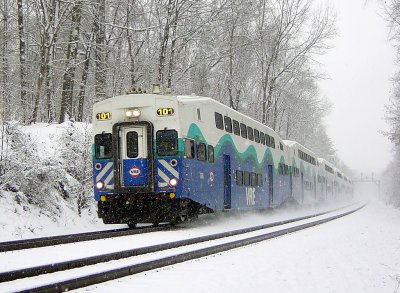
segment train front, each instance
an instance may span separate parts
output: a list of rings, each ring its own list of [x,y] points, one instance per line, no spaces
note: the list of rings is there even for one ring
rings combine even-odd
[[[179,129],[176,97],[153,94],[130,94],[111,98],[94,104],[93,123],[94,142],[93,147],[93,167],[94,195],[98,203],[98,214],[105,224],[124,223],[134,227],[138,223],[151,223],[170,222],[175,220],[186,213],[184,201],[180,200],[181,186],[181,154],[178,147],[178,133]]]

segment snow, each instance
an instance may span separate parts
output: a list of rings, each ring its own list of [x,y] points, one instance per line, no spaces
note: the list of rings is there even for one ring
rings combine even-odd
[[[317,227],[231,251],[168,267],[131,276],[78,290],[80,292],[164,292],[321,292],[399,292],[400,278],[400,211],[374,200],[367,207],[353,214]]]
[[[322,225],[256,244],[207,257],[139,274],[77,290],[79,292],[188,292],[358,292],[399,292],[400,278],[400,211],[377,200],[372,199],[366,207],[355,213]],[[180,239],[224,231],[280,219],[289,216],[288,212],[279,211],[272,214],[262,215],[247,214],[243,215],[205,217],[205,220],[178,230],[137,235],[30,250],[0,254],[1,271],[18,268],[25,261],[25,265],[35,260],[43,263],[92,255],[120,249],[126,249],[166,242],[175,239]],[[84,268],[86,272],[93,272],[147,260],[147,256],[142,256]],[[28,288],[30,280],[22,279],[9,284],[0,284],[0,291]],[[80,276],[78,269],[70,272],[69,277]],[[58,259],[50,260],[43,256],[58,255]],[[50,275],[36,279],[50,280]],[[177,249],[171,253],[181,252],[186,249]],[[54,278],[64,279],[56,273]]]
[[[368,206],[353,214],[316,227],[256,244],[207,257],[151,271],[77,290],[81,292],[189,292],[364,292],[381,292],[400,293],[400,211],[379,201],[377,195],[372,197]],[[4,253],[0,253],[0,271],[8,271],[22,267],[50,263],[93,255],[155,244],[262,224],[314,212],[318,212],[321,208],[310,206],[296,211],[292,209],[280,209],[267,213],[226,214],[202,216],[196,223],[188,224],[182,229],[85,242]],[[31,204],[29,198],[21,192],[1,190],[0,195],[0,241],[5,241],[46,236],[120,228],[127,225],[105,225],[97,218],[95,202],[79,216],[72,202],[60,202],[56,215]],[[51,159],[61,147],[57,137],[66,125],[37,124],[23,129],[36,142],[38,155],[43,158]],[[9,283],[0,283],[0,291],[12,291],[29,286],[29,279],[24,279]],[[89,267],[86,271],[97,271],[110,266],[120,267],[131,262],[133,258]],[[78,276],[83,268],[71,271],[70,276]],[[358,189],[363,193],[375,186],[370,186],[364,189]],[[49,281],[50,275],[39,278]],[[333,206],[326,206],[322,208],[329,209]],[[135,261],[146,259],[139,257]]]

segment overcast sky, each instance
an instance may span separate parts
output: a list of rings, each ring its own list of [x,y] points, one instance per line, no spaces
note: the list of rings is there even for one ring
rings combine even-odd
[[[391,91],[390,77],[395,73],[395,52],[388,39],[389,28],[382,18],[382,10],[376,2],[370,0],[365,6],[365,0],[336,0],[331,2],[338,14],[337,25],[339,34],[333,42],[335,47],[322,58],[326,72],[331,79],[320,82],[321,93],[332,102],[334,106],[332,112],[326,119],[328,134],[332,139],[338,151],[340,158],[351,168],[365,174],[380,173],[386,166],[392,155],[391,151],[392,147],[386,138],[378,132],[382,130],[388,130],[388,126],[384,120],[384,106],[388,101]]]

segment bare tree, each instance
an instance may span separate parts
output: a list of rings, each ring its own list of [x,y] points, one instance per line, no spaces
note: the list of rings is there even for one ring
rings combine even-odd
[[[277,124],[275,112],[277,103],[280,97],[277,91],[280,79],[284,78],[286,74],[295,75],[297,71],[301,70],[314,54],[320,54],[328,47],[327,42],[335,33],[334,23],[335,17],[329,6],[324,9],[313,11],[311,0],[297,0],[293,1],[285,0],[279,0],[269,1],[263,0],[258,7],[260,17],[257,21],[258,42],[255,48],[260,67],[262,95],[261,99],[262,109],[262,122],[269,125],[275,130]]]
[[[78,48],[78,42],[80,35],[80,28],[82,5],[82,0],[76,0],[72,9],[72,14],[71,18],[72,23],[71,30],[69,35],[69,39],[66,57],[66,67],[63,79],[62,90],[61,105],[59,123],[61,123],[65,121],[72,116],[73,99],[73,95],[75,72],[75,68],[78,62],[77,58]]]
[[[27,118],[27,78],[26,55],[26,39],[24,23],[24,17],[23,0],[17,0],[17,15],[19,43],[19,66],[20,66],[19,70],[20,74],[19,73],[20,83],[20,98],[21,118],[22,122],[26,122]]]
[[[106,53],[105,42],[106,38],[105,33],[105,20],[106,16],[105,12],[106,8],[105,0],[96,0],[96,8],[94,24],[95,42],[95,80],[95,101],[100,101],[106,98],[106,71],[107,67],[106,60]]]

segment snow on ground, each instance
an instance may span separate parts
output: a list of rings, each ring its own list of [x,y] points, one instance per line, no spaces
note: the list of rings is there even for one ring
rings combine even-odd
[[[285,211],[280,210],[273,213],[263,213],[255,214],[251,213],[241,214],[233,214],[207,215],[200,221],[186,225],[181,225],[179,229],[175,229],[167,231],[163,231],[103,239],[66,244],[62,245],[63,254],[60,254],[60,246],[58,245],[27,250],[13,251],[0,253],[0,273],[3,272],[49,264],[114,252],[143,247],[202,236],[235,230],[241,228],[249,227],[295,217],[296,215],[305,214],[303,210],[295,212],[291,209],[285,209]],[[280,226],[268,229],[270,232],[285,228]],[[254,231],[254,235],[262,234],[267,231]],[[116,266],[123,266],[119,260]],[[329,214],[320,218],[331,216],[333,214]],[[346,209],[350,210],[355,207],[352,206]],[[292,226],[300,223],[285,225]],[[127,260],[128,264],[133,260]],[[239,234],[238,239],[243,237]],[[136,262],[137,257],[132,261]],[[0,292],[3,290],[0,285]],[[292,210],[289,215],[288,210]],[[222,239],[223,243],[227,239]],[[36,256],[31,257],[32,253]]]
[[[400,293],[400,210],[387,206],[376,200],[371,200],[370,204],[359,212],[320,226],[286,236],[212,256],[132,276],[79,290],[83,292],[175,292],[350,292],[381,292]],[[0,195],[0,241],[118,228],[126,225],[104,225],[96,216],[95,202],[91,203],[91,208],[84,210],[82,216],[78,216],[72,202],[60,203],[56,216],[31,204],[28,199],[22,192],[2,191]],[[290,209],[277,210],[269,214],[245,214],[205,216],[194,225],[187,225],[185,233],[194,234],[196,230],[213,233],[268,222],[306,213],[312,211],[317,212],[316,207],[308,207],[296,212]],[[36,143],[40,157],[53,157],[60,147],[57,134],[66,126],[38,125],[25,129]],[[176,232],[164,232],[169,235]],[[133,240],[127,236],[127,242]]]
[[[79,290],[81,292],[193,292],[336,292],[385,292],[396,293],[400,292],[400,211],[372,199],[369,205],[356,213],[320,226],[286,236],[197,260],[143,273]]]
[[[81,217],[64,203],[60,202],[60,214],[56,219],[35,205],[31,205],[23,194],[11,192],[2,192],[0,195],[0,242],[25,239],[49,236],[75,233],[111,229],[121,227],[126,227],[126,225],[104,225],[100,219],[97,219],[97,215],[95,210],[95,206],[84,211]]]

